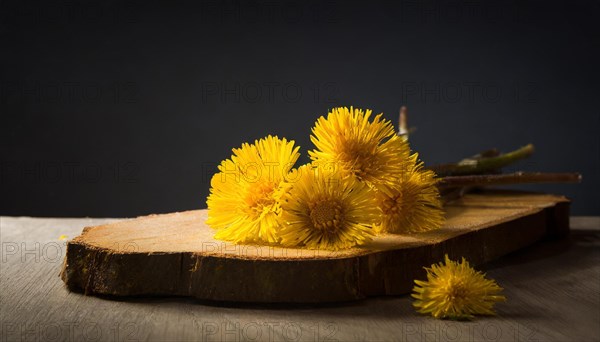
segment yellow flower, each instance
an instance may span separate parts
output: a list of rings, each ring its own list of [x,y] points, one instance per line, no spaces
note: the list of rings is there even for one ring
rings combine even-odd
[[[240,243],[274,243],[278,241],[277,235],[279,227],[277,219],[280,209],[278,201],[282,194],[282,183],[299,156],[298,147],[294,147],[294,141],[269,136],[256,141],[252,144],[244,143],[241,148],[233,149],[233,154],[230,159],[223,160],[219,167],[219,172],[212,176],[210,194],[207,199],[208,213],[207,224],[212,227],[218,229],[215,238]]]
[[[461,263],[450,260],[446,254],[445,263],[433,264],[431,268],[427,268],[427,281],[414,280],[417,285],[413,289],[412,297],[417,299],[413,304],[421,314],[430,314],[436,318],[463,319],[471,319],[475,315],[494,315],[493,305],[497,302],[506,300],[504,296],[499,294],[503,290],[494,280],[486,279],[484,274],[474,270],[463,257]]]
[[[339,170],[343,176],[352,175],[374,188],[380,188],[384,186],[393,186],[401,178],[403,160],[409,157],[410,151],[406,140],[396,135],[394,128],[390,121],[383,119],[382,114],[377,115],[373,120],[369,121],[372,111],[352,108],[340,107],[330,111],[326,120],[323,116],[318,119],[312,130],[311,140],[317,149],[309,152],[311,158],[320,168],[334,168]]]
[[[415,153],[402,163],[406,168],[399,182],[390,187],[383,188],[375,193],[377,204],[381,211],[381,217],[379,222],[375,227],[377,232],[400,233],[406,233],[421,232],[440,228],[445,220],[443,207],[436,184],[437,180],[433,171],[423,169],[423,163],[417,159],[419,154]]]
[[[377,219],[378,213],[370,188],[352,177],[342,177],[336,172],[331,173],[305,164],[291,174],[289,182],[290,190],[283,196],[281,204],[282,209],[281,218],[283,225],[281,235],[282,239],[281,243],[285,246],[292,247],[304,246],[311,249],[339,250],[359,245],[371,240],[373,234],[372,229],[372,223]]]

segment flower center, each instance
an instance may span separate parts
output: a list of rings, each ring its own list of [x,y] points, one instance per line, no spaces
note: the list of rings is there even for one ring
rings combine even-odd
[[[376,165],[375,154],[376,145],[366,144],[359,141],[347,141],[344,145],[344,149],[340,154],[343,161],[347,163],[357,177],[362,180],[368,178],[374,170]]]
[[[328,200],[321,200],[310,204],[309,208],[310,210],[310,217],[315,228],[333,233],[339,231],[341,228],[343,219],[342,208],[340,204],[336,201]]]
[[[274,191],[275,187],[275,182],[256,182],[251,185],[247,194],[246,199],[246,203],[248,206],[249,212],[254,215],[259,215],[266,209],[270,209],[276,202],[272,195]]]
[[[383,200],[381,204],[381,208],[384,214],[392,216],[397,216],[401,213],[402,209],[403,200],[402,199],[402,194],[400,191],[400,193],[393,197],[388,197]]]
[[[468,291],[466,285],[461,281],[455,280],[451,282],[447,291],[447,296],[448,300],[461,308],[468,296]]]

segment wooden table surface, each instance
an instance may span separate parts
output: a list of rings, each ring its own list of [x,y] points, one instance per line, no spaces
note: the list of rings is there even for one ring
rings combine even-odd
[[[479,318],[469,323],[437,320],[416,314],[409,296],[374,298],[356,302],[324,305],[282,305],[215,303],[179,298],[142,298],[114,299],[93,297],[67,291],[58,275],[65,252],[65,240],[60,239],[61,234],[71,238],[78,236],[83,227],[111,222],[115,219],[0,217],[0,237],[2,248],[0,268],[0,341],[245,341],[534,341],[600,341],[600,217],[572,217],[570,238],[554,241],[544,241],[484,266],[485,271],[504,288],[508,301],[497,305],[498,316]]]

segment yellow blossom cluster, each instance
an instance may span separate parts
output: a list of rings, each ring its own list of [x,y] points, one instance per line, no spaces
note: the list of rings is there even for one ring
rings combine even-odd
[[[299,149],[294,142],[270,135],[251,144],[246,143],[234,149],[231,157],[221,162],[216,173],[211,180],[211,190],[207,200],[208,210],[207,224],[216,230],[215,238],[240,243],[252,243],[316,249],[339,250],[365,244],[376,234],[391,233],[415,233],[439,228],[444,223],[444,212],[436,184],[437,180],[433,171],[425,170],[417,154],[412,152],[405,138],[396,134],[393,124],[380,114],[372,117],[372,111],[354,108],[340,107],[330,111],[326,117],[320,117],[313,126],[311,137],[316,149],[309,151],[311,163],[295,168]]]

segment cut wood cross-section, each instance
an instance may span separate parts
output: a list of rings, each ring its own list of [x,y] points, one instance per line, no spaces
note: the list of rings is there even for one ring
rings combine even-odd
[[[479,193],[470,193],[446,206],[447,222],[440,230],[408,235],[380,235],[368,244],[360,247],[337,252],[252,245],[237,245],[213,239],[214,231],[205,224],[207,210],[199,210],[147,216],[115,223],[85,228],[82,234],[69,242],[61,276],[69,289],[90,294],[122,296],[188,296],[206,300],[246,302],[329,302],[355,300],[371,296],[404,294],[411,291],[414,279],[425,279],[423,267],[442,260],[446,253],[453,259],[464,257],[473,264],[478,265],[529,245],[547,235],[560,236],[568,234],[569,202],[565,197],[552,195],[499,190],[487,190]]]

